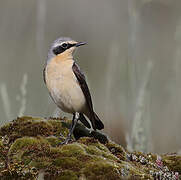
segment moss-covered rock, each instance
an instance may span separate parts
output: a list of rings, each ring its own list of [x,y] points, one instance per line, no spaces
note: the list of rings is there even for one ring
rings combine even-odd
[[[67,136],[71,121],[66,119],[52,118],[45,119],[43,118],[21,117],[7,124],[0,128],[0,179],[36,179],[41,176],[45,179],[60,180],[106,180],[129,179],[178,179],[181,172],[181,156],[176,154],[166,155],[146,154],[139,152],[130,153],[119,145],[107,139],[107,137],[99,132],[91,131],[85,128],[82,124],[78,124],[75,129],[74,134],[75,140],[66,145],[59,145],[63,140]]]

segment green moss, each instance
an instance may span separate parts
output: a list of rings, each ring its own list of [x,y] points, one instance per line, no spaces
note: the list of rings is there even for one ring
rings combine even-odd
[[[60,148],[61,147],[51,147],[50,151],[51,149],[51,152],[52,155],[57,155],[58,153],[58,155],[62,154],[62,152]]]
[[[22,137],[24,138],[20,138],[15,141],[11,146],[9,150],[9,154],[8,155],[12,154],[17,153],[17,151],[27,150],[30,147],[35,146],[33,147],[37,146],[35,147],[39,149],[43,148],[41,146],[49,148],[49,144],[47,140],[42,138],[26,137]]]
[[[86,146],[86,151],[88,154],[97,155],[101,155],[102,153],[98,148],[92,145],[88,146]]]
[[[65,154],[63,155],[67,157],[71,157],[74,156],[72,157],[84,155],[85,154],[85,150],[81,144],[77,143],[72,143],[74,144],[63,145],[61,148],[61,153]]]
[[[55,136],[49,136],[51,137],[47,137],[46,139],[52,147],[55,147],[59,145],[61,141],[60,140],[60,139]]]
[[[121,179],[121,174],[119,170],[119,166],[118,168],[113,162],[105,161],[106,160],[102,161],[104,160],[100,161],[99,161],[92,163],[87,164],[87,165],[82,171],[82,173],[88,178],[86,179],[95,180],[108,180],[108,179],[110,180]]]
[[[148,174],[143,170],[145,170],[144,167],[140,168],[138,168],[139,164],[137,167],[134,163],[125,162],[122,162],[122,165],[123,169],[129,173],[129,175],[135,176],[136,174],[136,177],[142,178],[145,177],[143,178],[150,177],[149,174]]]
[[[99,149],[97,146],[90,145],[85,147],[87,153],[91,155],[95,155],[100,156],[104,158],[107,158],[113,160],[118,160],[118,158],[117,158],[104,148],[104,150]]]
[[[6,153],[5,146],[3,144],[2,140],[0,140],[0,161],[3,161],[5,159]]]
[[[127,152],[123,149],[124,148],[119,145],[114,143],[115,142],[110,141],[109,142],[105,144],[105,145],[113,155],[114,155],[119,159],[124,161],[127,159],[126,155],[127,157]]]
[[[172,171],[179,172],[180,175],[181,173],[181,156],[177,155],[163,155],[162,158],[164,164],[169,167]]]
[[[29,166],[34,167],[36,167],[38,169],[45,169],[51,165],[52,161],[50,158],[45,156],[46,157],[38,157],[34,159],[31,160]]]
[[[62,175],[60,175],[55,179],[58,180],[79,180],[79,179],[75,173],[75,172],[68,170],[64,171],[60,174]]]
[[[56,158],[53,162],[53,163],[56,167],[60,167],[64,169],[72,169],[76,170],[74,169],[80,170],[82,166],[82,162],[81,164],[80,161],[75,158],[77,157],[59,157],[61,158]]]
[[[85,145],[89,145],[94,144],[94,145],[100,142],[97,141],[99,140],[97,140],[93,138],[82,137],[84,138],[80,138],[77,142]]]
[[[26,125],[22,128],[20,128],[20,131],[21,135],[26,136],[37,136],[37,134],[44,136],[47,136],[53,134],[53,128],[50,123],[44,122],[45,121],[42,121],[38,122],[33,122],[25,124]]]
[[[8,157],[12,166],[15,162],[23,162],[24,165],[29,165],[32,167],[40,168],[45,167],[47,166],[47,162],[48,162],[46,157],[44,158],[45,155],[50,153],[50,146],[47,140],[42,138],[24,137],[25,138],[20,138],[15,141],[11,146],[8,153]]]
[[[26,116],[24,117],[18,118],[10,123],[0,128],[0,179],[4,178],[7,179],[37,179],[38,173],[43,170],[46,179],[61,179],[75,180],[80,179],[84,180],[87,179],[91,180],[132,179],[152,179],[156,174],[160,173],[164,174],[164,171],[156,164],[157,154],[146,154],[139,152],[129,152],[119,145],[109,140],[108,143],[105,135],[102,136],[100,132],[94,132],[94,135],[102,137],[96,139],[91,132],[86,129],[84,130],[84,126],[80,124],[81,132],[79,135],[79,127],[76,131],[76,137],[77,141],[74,141],[66,145],[59,145],[61,141],[59,134],[63,134],[63,136],[67,136],[71,121],[65,119],[57,118],[43,119],[45,118],[34,118]],[[163,164],[169,168],[168,172],[172,174],[177,171],[177,172],[181,173],[181,156],[175,155],[163,155],[162,158]],[[100,141],[101,138],[106,140],[106,141]],[[83,136],[90,136],[88,137],[81,137]]]
[[[63,122],[59,119],[50,119],[46,121],[53,126],[53,135],[57,136],[58,138],[60,134],[60,131],[62,135],[66,137],[68,133],[69,129],[68,131],[68,128],[63,125],[65,122]]]
[[[3,148],[4,148],[4,146],[2,140],[0,140],[0,149]]]
[[[49,123],[43,119],[42,118],[38,118],[32,119],[31,117],[27,117],[27,116],[25,117],[17,118],[17,120],[15,120],[12,122],[4,126],[0,129],[0,135],[3,136],[7,135],[9,137],[10,141],[11,142],[17,139],[18,138],[26,136],[35,136],[39,135],[44,136],[48,136],[53,134],[53,126]]]

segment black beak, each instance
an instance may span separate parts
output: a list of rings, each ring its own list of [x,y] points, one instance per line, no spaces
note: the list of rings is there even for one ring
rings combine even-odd
[[[77,47],[87,44],[86,42],[79,42],[74,45]]]

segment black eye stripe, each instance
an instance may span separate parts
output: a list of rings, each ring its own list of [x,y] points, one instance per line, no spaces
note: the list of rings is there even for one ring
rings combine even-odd
[[[62,45],[58,46],[53,49],[53,53],[56,55],[60,54],[66,50],[76,45],[76,44],[63,43]],[[66,48],[64,44],[68,45],[66,46]]]
[[[54,48],[53,51],[54,54],[57,55],[63,52],[64,51],[66,50],[64,49],[60,46],[58,46]]]
[[[77,44],[68,44],[66,49],[68,49],[76,45]]]

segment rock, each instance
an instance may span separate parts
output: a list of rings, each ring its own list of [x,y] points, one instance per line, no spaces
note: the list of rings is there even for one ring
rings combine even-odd
[[[78,124],[74,132],[75,140],[66,145],[59,145],[62,140],[67,136],[71,121],[66,119],[54,118],[45,118],[22,117],[16,119],[0,128],[0,179],[29,179],[76,180],[101,180],[134,179],[179,179],[179,175],[181,172],[181,156],[174,154],[157,155],[152,153],[146,154],[139,152],[129,152],[119,145],[111,141],[102,133],[86,129],[82,124]],[[62,136],[59,136],[60,132]]]

